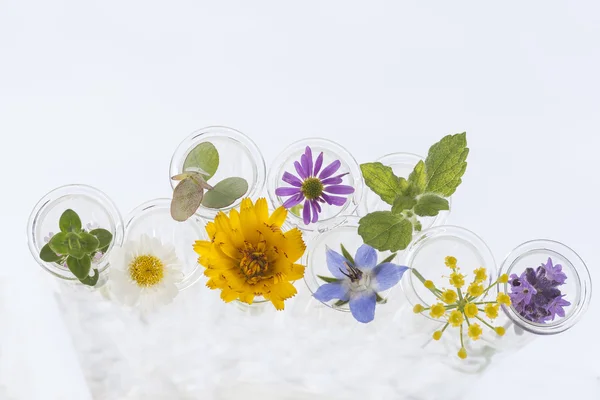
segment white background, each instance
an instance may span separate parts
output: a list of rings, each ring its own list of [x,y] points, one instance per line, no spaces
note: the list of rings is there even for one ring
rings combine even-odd
[[[465,226],[484,237],[499,261],[516,245],[533,238],[552,238],[571,245],[588,263],[593,278],[597,278],[598,224],[598,149],[600,145],[600,7],[596,1],[412,2],[390,1],[127,1],[105,0],[100,2],[0,0],[0,171],[2,178],[2,265],[0,269],[0,385],[0,397],[10,395],[16,399],[84,399],[88,396],[66,331],[46,286],[51,277],[38,268],[26,248],[25,231],[27,217],[37,200],[54,187],[69,183],[88,183],[108,193],[125,213],[148,199],[169,196],[168,166],[172,151],[193,129],[220,123],[244,131],[260,146],[268,164],[286,145],[302,137],[323,136],[345,145],[362,163],[392,152],[402,151],[425,154],[430,145],[446,134],[467,131],[470,150],[468,170],[455,197],[449,223]],[[515,356],[495,366],[485,378],[474,382],[470,399],[562,399],[578,395],[580,400],[600,398],[599,296],[595,297],[585,319],[571,330],[555,337],[542,337]]]

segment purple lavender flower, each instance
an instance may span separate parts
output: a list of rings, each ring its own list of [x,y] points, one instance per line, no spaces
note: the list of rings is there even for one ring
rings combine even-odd
[[[554,265],[550,257],[547,263],[540,266],[536,269],[528,268],[519,276],[512,274],[509,280],[511,287],[510,297],[514,308],[520,315],[531,321],[538,323],[545,323],[549,321],[553,321],[557,315],[562,318],[566,315],[563,307],[571,305],[571,303],[563,299],[564,296],[558,287],[564,284],[567,277],[562,271],[562,267],[560,264]]]
[[[323,151],[319,154],[314,163],[311,149],[308,145],[299,162],[295,160],[294,164],[297,176],[286,171],[281,179],[292,187],[280,187],[275,190],[276,195],[289,198],[284,202],[283,206],[288,209],[304,202],[303,213],[304,224],[316,223],[322,210],[321,204],[340,206],[346,204],[347,198],[338,195],[348,195],[354,193],[355,189],[351,186],[341,184],[346,173],[333,176],[341,166],[341,160],[335,160],[323,169]]]
[[[50,241],[54,235],[54,233],[49,231],[48,236],[44,237],[44,241],[45,243],[49,243]]]
[[[398,265],[388,262],[377,264],[377,251],[364,243],[357,251],[354,260],[350,260],[335,251],[328,248],[326,254],[327,265],[330,272],[335,277],[334,282],[324,284],[314,293],[314,297],[321,302],[326,302],[336,299],[349,303],[350,311],[356,320],[363,323],[371,322],[374,318],[375,308],[377,301],[377,292],[389,289],[398,283],[408,267]]]

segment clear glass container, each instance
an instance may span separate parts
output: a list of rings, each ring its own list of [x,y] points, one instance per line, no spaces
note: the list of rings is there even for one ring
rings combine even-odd
[[[261,195],[264,189],[266,177],[266,166],[262,154],[256,144],[247,136],[241,132],[234,129],[222,126],[210,126],[196,131],[186,138],[177,148],[173,155],[170,166],[169,178],[176,175],[183,173],[185,160],[195,147],[204,142],[210,142],[215,146],[219,154],[219,166],[214,176],[209,179],[208,183],[215,184],[226,178],[233,177],[242,177],[248,182],[248,192],[229,206],[219,209],[214,209],[201,206],[197,212],[202,218],[211,219],[220,211],[225,212],[238,206],[245,197],[255,199]],[[173,189],[177,186],[178,182],[170,179],[171,185]]]
[[[305,224],[303,219],[302,212],[292,209],[288,215],[288,221],[293,225],[305,231],[313,231],[320,225],[342,215],[352,215],[360,204],[363,194],[363,181],[359,165],[350,152],[337,143],[321,138],[307,138],[293,143],[277,156],[269,171],[267,188],[270,200],[274,208],[281,207],[288,198],[279,196],[275,193],[278,187],[289,187],[290,185],[282,180],[284,173],[288,172],[295,176],[299,176],[294,166],[294,162],[299,162],[307,146],[310,146],[314,161],[318,156],[323,151],[323,162],[321,171],[333,161],[340,160],[341,166],[334,176],[339,174],[346,173],[341,184],[351,186],[355,189],[354,193],[347,195],[339,195],[348,198],[342,206],[329,205],[325,203],[321,203],[322,210],[319,214],[319,219],[318,223]]]
[[[425,161],[425,157],[410,153],[393,153],[384,156],[376,160],[386,166],[391,167],[395,175],[399,177],[403,177],[407,179],[414,168],[419,161]],[[375,193],[367,187],[361,204],[358,211],[359,215],[363,216],[369,213],[377,211],[387,211],[391,210],[391,206],[384,201]],[[452,206],[451,197],[446,200],[448,200],[450,210],[446,211],[441,211],[436,217],[418,217],[422,225],[422,231],[431,227],[443,225],[449,215]]]

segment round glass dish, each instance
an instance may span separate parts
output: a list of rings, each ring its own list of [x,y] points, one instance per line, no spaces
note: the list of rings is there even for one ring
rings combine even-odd
[[[242,177],[248,182],[248,190],[246,194],[227,207],[219,209],[214,209],[201,206],[197,212],[201,217],[212,219],[220,211],[226,211],[238,206],[244,197],[256,198],[261,195],[265,184],[266,174],[266,168],[264,159],[258,147],[249,137],[234,129],[221,126],[210,126],[194,132],[180,144],[173,155],[170,166],[170,177],[183,173],[185,160],[193,149],[201,143],[210,142],[215,146],[219,154],[219,166],[214,176],[209,179],[207,183],[215,184],[226,178],[233,177]],[[173,189],[177,186],[178,181],[169,180]]]
[[[488,277],[485,287],[491,285],[497,277],[497,269],[495,261],[490,249],[482,239],[474,233],[464,228],[453,226],[439,226],[421,232],[414,237],[412,242],[405,252],[406,264],[409,268],[416,269],[424,278],[432,281],[438,288],[449,287],[448,277],[451,271],[445,264],[445,256],[452,256],[456,258],[467,283],[473,281],[473,270],[482,267],[486,268]],[[412,306],[419,304],[429,307],[436,299],[410,269],[402,279],[402,288]],[[486,296],[496,296],[491,289]],[[427,313],[422,313],[425,317],[430,318]]]
[[[93,264],[93,268],[98,269],[101,274],[109,267],[108,255],[115,245],[121,246],[124,235],[124,231],[122,218],[116,206],[110,198],[101,191],[91,186],[77,184],[58,187],[47,194],[37,203],[29,217],[27,231],[29,248],[33,257],[41,267],[55,276],[66,280],[79,281],[65,266],[54,263],[43,262],[39,255],[42,248],[47,243],[45,239],[54,234],[59,232],[59,221],[63,212],[68,209],[74,210],[80,217],[83,227],[97,227],[109,230],[113,235],[113,239],[106,253],[97,261]]]
[[[170,199],[155,199],[141,205],[134,210],[126,217],[125,240],[139,240],[140,236],[144,234],[158,239],[164,244],[171,244],[175,249],[178,258],[182,264],[182,271],[184,278],[177,286],[181,291],[191,286],[201,278],[203,271],[197,262],[198,256],[193,249],[195,241],[208,239],[205,229],[206,222],[198,215],[193,216],[184,222],[178,222],[172,219],[170,212]]]
[[[553,321],[545,323],[536,323],[526,318],[516,311],[514,305],[509,307],[503,306],[505,313],[515,324],[525,330],[535,334],[544,335],[556,334],[564,331],[575,325],[582,317],[590,304],[592,289],[591,277],[588,268],[580,256],[569,247],[559,242],[550,240],[533,240],[520,245],[509,254],[502,264],[501,273],[520,275],[528,267],[535,269],[539,266],[546,263],[550,257],[554,265],[561,264],[563,273],[567,276],[566,282],[558,287],[565,296],[565,300],[569,301],[571,305],[565,307],[565,317],[559,317]],[[503,285],[502,290],[507,293],[511,293],[511,285],[508,283]]]
[[[393,153],[384,156],[375,161],[387,166],[391,167],[395,175],[399,177],[403,177],[407,179],[414,168],[419,161],[424,161],[425,157],[410,153]],[[384,201],[374,192],[367,188],[363,201],[359,210],[359,214],[363,216],[369,213],[377,211],[387,211],[391,210],[391,206]],[[436,217],[418,217],[422,225],[423,230],[427,229],[431,227],[443,225],[451,211],[441,211]],[[447,199],[451,210],[452,208],[451,197]]]
[[[341,182],[336,184],[348,185],[354,187],[354,194],[333,195],[346,197],[345,203],[340,206],[330,205],[324,202],[320,203],[321,209],[317,223],[304,224],[302,211],[293,207],[288,214],[288,220],[294,225],[303,230],[310,231],[317,229],[318,224],[329,221],[338,216],[353,214],[359,205],[363,194],[363,181],[359,165],[352,155],[342,146],[332,141],[321,138],[307,138],[293,143],[277,156],[269,172],[267,188],[272,206],[276,208],[283,205],[290,197],[283,197],[276,194],[277,187],[292,187],[289,183],[282,181],[285,171],[297,177],[299,176],[293,163],[300,162],[307,146],[311,148],[314,163],[322,151],[323,161],[319,174],[331,163],[337,160],[341,162],[340,168],[332,176],[346,174],[341,178]],[[298,205],[303,207],[304,200]]]

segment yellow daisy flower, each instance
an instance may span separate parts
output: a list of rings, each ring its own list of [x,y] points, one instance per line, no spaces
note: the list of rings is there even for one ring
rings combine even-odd
[[[474,282],[469,285],[469,286],[467,291],[469,295],[476,298],[482,295],[485,289],[484,288],[480,283]]]
[[[485,268],[482,267],[474,270],[475,280],[477,282],[483,282],[487,280],[487,272]]]
[[[455,303],[458,299],[458,295],[456,291],[449,289],[447,289],[441,293],[441,300],[447,304],[450,304]]]
[[[266,199],[258,199],[255,204],[248,197],[241,202],[240,211],[233,209],[227,215],[220,211],[213,221],[205,225],[210,241],[197,241],[193,248],[199,255],[199,262],[205,269],[204,273],[209,279],[207,286],[211,289],[220,289],[222,299],[226,302],[237,300],[251,305],[256,297],[260,296],[270,301],[277,310],[284,310],[284,301],[294,296],[297,292],[291,282],[301,279],[304,275],[305,266],[296,263],[304,253],[306,248],[300,230],[295,228],[283,233],[281,227],[287,216],[287,210],[280,206],[270,216]]]
[[[480,325],[476,323],[473,323],[469,326],[468,331],[468,335],[471,339],[475,340],[479,339],[483,332],[483,331]]]
[[[431,308],[430,312],[430,316],[434,318],[439,318],[443,317],[446,311],[446,309],[443,303],[435,303]]]
[[[478,308],[476,304],[472,303],[467,303],[464,308],[464,311],[465,315],[469,318],[474,318],[478,313]]]

